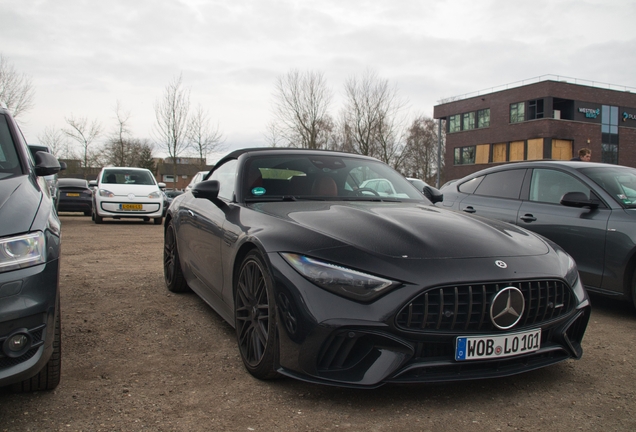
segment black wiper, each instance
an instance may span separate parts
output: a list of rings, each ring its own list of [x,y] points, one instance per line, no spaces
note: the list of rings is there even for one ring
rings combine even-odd
[[[393,198],[381,197],[377,197],[373,196],[375,197],[346,197],[338,198],[344,201],[354,201],[375,202],[402,202],[402,200],[401,199]]]
[[[245,202],[274,202],[293,201],[297,201],[297,197],[286,195],[288,196],[279,196],[257,197],[253,197],[247,198],[246,197]]]

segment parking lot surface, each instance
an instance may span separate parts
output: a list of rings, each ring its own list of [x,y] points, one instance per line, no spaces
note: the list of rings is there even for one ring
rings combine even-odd
[[[88,217],[62,213],[62,382],[55,391],[23,394],[0,390],[0,431],[226,431],[342,431],[431,431],[450,430],[497,431],[636,430],[636,312],[630,304],[592,296],[593,312],[583,344],[584,358],[509,378],[436,385],[389,385],[373,390],[357,390],[314,385],[288,379],[265,382],[256,380],[243,369],[232,329],[195,294],[174,295],[164,287],[162,268],[163,227],[137,221],[107,221],[97,226]]]

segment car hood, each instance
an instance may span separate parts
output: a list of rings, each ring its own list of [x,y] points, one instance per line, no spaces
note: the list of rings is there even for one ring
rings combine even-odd
[[[7,179],[0,180],[0,222],[0,237],[3,237],[20,233],[25,233],[29,231],[40,204],[42,198],[42,194],[34,185],[29,176],[24,175]]]
[[[302,226],[309,230],[317,232],[358,248],[374,253],[397,258],[427,259],[504,257],[542,255],[548,253],[549,247],[541,238],[527,231],[509,224],[437,208],[429,205],[404,203],[350,202],[327,203],[323,202],[277,202],[252,205],[252,209]]]

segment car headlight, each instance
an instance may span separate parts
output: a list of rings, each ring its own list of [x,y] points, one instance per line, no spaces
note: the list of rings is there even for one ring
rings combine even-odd
[[[306,256],[290,253],[281,253],[281,255],[294,269],[311,282],[324,289],[339,295],[359,301],[367,302],[372,300],[398,285],[400,283],[389,280],[311,258]]]
[[[105,189],[99,189],[99,195],[103,197],[107,197],[112,198],[116,195],[114,193]]]
[[[578,268],[573,258],[559,247],[556,250],[558,256],[562,271],[568,284],[574,288],[579,278]]]
[[[46,257],[45,237],[43,232],[39,231],[30,234],[0,239],[0,272],[3,272],[32,266],[45,263]]]
[[[160,192],[156,191],[151,193],[148,195],[148,198],[154,199],[155,198],[160,198],[161,196]]]

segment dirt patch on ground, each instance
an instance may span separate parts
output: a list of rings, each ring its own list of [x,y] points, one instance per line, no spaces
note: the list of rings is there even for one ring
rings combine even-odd
[[[636,357],[636,312],[629,304],[593,297],[592,317],[583,344],[583,359],[508,378],[444,385],[389,385],[373,390],[354,390],[308,384],[289,379],[266,382],[257,381],[245,371],[238,354],[233,329],[194,294],[177,295],[169,293],[163,284],[162,265],[163,227],[139,221],[110,221],[98,226],[85,217],[68,214],[61,217],[63,225],[61,285],[62,299],[62,381],[56,391],[17,395],[0,389],[0,431],[207,431],[338,430],[367,431],[407,430],[411,431],[470,430],[501,431],[636,430]]]

